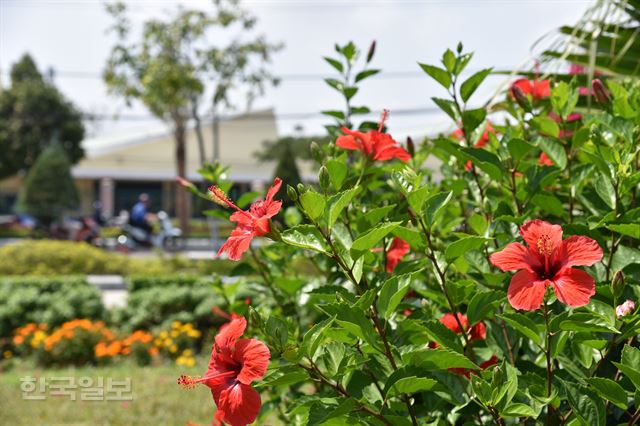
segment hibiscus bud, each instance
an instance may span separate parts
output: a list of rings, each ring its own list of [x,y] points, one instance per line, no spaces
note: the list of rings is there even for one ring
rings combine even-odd
[[[310,143],[310,150],[312,157],[316,162],[321,163],[323,162],[324,156],[322,151],[319,145],[314,141]]]
[[[374,55],[376,47],[376,41],[374,40],[371,44],[368,52],[366,62],[369,63],[372,59]]]
[[[635,310],[635,305],[634,301],[630,300],[626,300],[624,303],[616,307],[616,317],[619,318],[629,315]]]
[[[519,87],[514,85],[511,89],[512,94],[514,98],[520,107],[524,109],[527,112],[531,112],[532,108],[531,104],[529,100],[524,93]]]
[[[462,42],[459,42],[457,46],[457,53],[460,54],[461,54],[462,50],[463,50],[463,46]]]
[[[328,169],[323,165],[320,169],[319,174],[319,182],[322,189],[325,193],[330,189],[330,177]]]
[[[592,82],[592,86],[593,92],[597,102],[603,105],[609,104],[611,99],[608,91],[605,87],[601,80],[595,78]]]
[[[262,330],[264,327],[264,323],[259,313],[252,307],[249,308],[249,313],[252,326],[258,328]]]
[[[612,286],[612,290],[615,297],[619,297],[622,293],[625,286],[624,273],[623,275],[622,271],[618,270],[615,274],[611,285]]]
[[[176,176],[176,182],[180,185],[188,189],[194,189],[195,187],[195,185],[189,181],[180,176]]]
[[[297,201],[298,197],[298,194],[293,186],[287,185],[287,193],[288,197],[294,202]]]
[[[298,183],[297,188],[299,194],[303,194],[303,193],[307,192],[307,189],[304,184],[300,183]]]
[[[411,137],[408,136],[407,139],[407,150],[412,158],[415,154],[415,146],[413,141]]]

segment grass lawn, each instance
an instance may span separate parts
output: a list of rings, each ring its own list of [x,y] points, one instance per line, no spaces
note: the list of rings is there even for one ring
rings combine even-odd
[[[124,362],[108,367],[92,367],[53,369],[43,369],[36,367],[30,362],[16,360],[14,368],[8,371],[0,372],[0,424],[7,425],[124,425],[186,425],[188,421],[201,425],[210,425],[215,408],[209,388],[201,385],[189,390],[182,389],[176,382],[180,374],[199,375],[205,371],[207,360],[201,357],[193,368],[165,364],[149,367],[139,367],[132,363]],[[90,377],[96,382],[99,377],[104,377],[105,385],[108,377],[121,381],[130,376],[132,401],[80,401],[80,387],[76,387],[76,401],[71,400],[69,396],[51,396],[51,390],[47,388],[44,400],[23,400],[20,378],[29,376],[34,377],[45,377],[48,383],[52,377],[74,377],[76,386],[80,377]]]

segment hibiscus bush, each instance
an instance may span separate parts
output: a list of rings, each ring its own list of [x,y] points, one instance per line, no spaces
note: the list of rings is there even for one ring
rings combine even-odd
[[[243,211],[224,193],[228,183],[210,169],[204,176],[215,182],[206,194],[198,194],[233,211],[229,219],[236,226],[219,252],[234,260],[243,259],[250,286],[256,289],[248,316],[234,315],[216,337],[208,369],[201,377],[182,376],[178,381],[187,388],[200,383],[210,387],[217,409],[214,421],[237,425],[253,423],[299,425],[342,424],[403,425],[434,424],[633,424],[640,419],[640,351],[637,340],[640,324],[636,303],[640,294],[640,228],[639,187],[640,88],[637,83],[602,78],[584,89],[573,80],[549,81],[535,74],[514,82],[499,101],[483,106],[473,95],[491,71],[465,72],[473,56],[461,47],[444,52],[441,65],[419,64],[426,74],[442,85],[442,95],[432,98],[458,130],[419,142],[399,143],[392,134],[393,115],[384,111],[378,124],[356,120],[370,109],[353,103],[366,78],[379,71],[370,67],[375,53],[375,43],[364,55],[351,43],[336,47],[336,56],[325,58],[340,76],[326,82],[342,96],[346,109],[326,112],[336,122],[327,128],[334,143],[310,148],[319,168],[317,185],[284,186],[278,177],[262,198]],[[281,215],[281,198],[290,197],[303,220],[290,220],[295,214]],[[302,257],[311,265],[307,271],[290,267]],[[425,166],[429,158],[438,160],[439,168]],[[258,237],[273,244],[252,245]],[[195,194],[195,186],[183,181]]]

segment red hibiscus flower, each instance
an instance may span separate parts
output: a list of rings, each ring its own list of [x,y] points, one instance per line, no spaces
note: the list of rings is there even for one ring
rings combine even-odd
[[[344,149],[361,151],[373,161],[385,161],[397,158],[405,162],[411,159],[411,155],[403,148],[390,135],[381,132],[388,114],[386,109],[382,115],[379,125],[378,130],[371,130],[366,133],[351,130],[345,127],[340,130],[346,135],[338,137],[336,145]]]
[[[246,321],[244,317],[236,317],[221,328],[215,339],[209,364],[206,374],[200,378],[193,378],[189,376],[181,376],[177,382],[188,389],[199,383],[204,384],[210,388],[217,407],[214,422],[224,422],[234,426],[244,426],[255,421],[261,407],[260,395],[251,385],[253,381],[260,380],[265,374],[269,363],[270,353],[266,345],[255,339],[240,339],[246,328]]]
[[[229,259],[236,261],[240,259],[243,253],[248,249],[253,238],[258,236],[262,236],[270,232],[270,218],[276,215],[280,211],[282,204],[281,200],[272,200],[280,188],[282,183],[281,179],[276,177],[272,187],[268,190],[266,198],[252,203],[248,211],[243,211],[227,198],[226,194],[218,186],[211,186],[209,189],[209,194],[214,201],[221,205],[231,207],[237,211],[230,216],[230,220],[237,223],[237,225],[219,251],[218,256],[227,251]]]
[[[553,161],[545,154],[547,153],[542,152],[539,157],[538,164],[542,166],[553,166],[555,165]]]
[[[397,237],[395,237],[389,249],[386,254],[386,271],[391,274],[405,255],[410,251],[410,247],[408,243],[401,239]]]
[[[584,271],[572,268],[572,266],[590,266],[601,260],[603,253],[596,241],[584,236],[573,236],[564,240],[562,238],[562,227],[540,220],[526,222],[520,229],[520,234],[529,247],[517,242],[509,244],[502,251],[492,254],[489,259],[492,264],[504,271],[519,271],[512,277],[508,292],[508,300],[514,308],[524,310],[535,310],[541,306],[547,287],[550,285],[561,302],[572,307],[584,306],[595,293],[595,283],[592,277]]]
[[[541,81],[537,79],[531,80],[524,78],[522,78],[515,81],[512,85],[512,87],[517,87],[526,95],[531,95],[534,99],[539,100],[550,96],[550,80],[543,80]],[[513,97],[513,93],[511,93],[512,98]]]
[[[464,329],[465,333],[469,333],[471,340],[484,340],[486,337],[486,328],[483,322],[479,322],[477,323],[469,329],[468,321],[465,315],[458,313],[457,316],[461,325]],[[457,334],[461,334],[462,332],[454,314],[450,313],[446,313],[439,321],[446,327]]]

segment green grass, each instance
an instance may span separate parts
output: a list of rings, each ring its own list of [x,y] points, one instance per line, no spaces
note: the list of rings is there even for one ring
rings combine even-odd
[[[31,362],[16,360],[14,368],[0,373],[0,423],[8,425],[50,425],[54,424],[75,425],[186,425],[188,421],[201,425],[210,425],[215,408],[209,389],[202,385],[189,390],[182,389],[176,382],[180,374],[199,375],[206,370],[207,359],[201,358],[195,366],[191,368],[166,364],[146,367],[139,367],[131,363],[123,361],[112,366],[53,369],[43,369],[35,367]],[[73,377],[77,379],[81,377],[89,377],[96,381],[98,377],[104,377],[105,383],[108,377],[119,380],[131,377],[133,399],[129,401],[80,401],[79,394],[76,401],[72,401],[68,396],[51,396],[48,390],[46,400],[23,400],[20,384],[20,378],[25,376],[50,378],[55,377]]]

